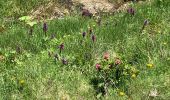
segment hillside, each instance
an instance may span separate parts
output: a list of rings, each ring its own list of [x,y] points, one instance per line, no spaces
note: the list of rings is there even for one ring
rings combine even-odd
[[[48,0],[34,0],[30,1],[16,0],[0,0],[0,19],[0,91],[0,100],[40,100],[44,99],[55,100],[169,100],[170,96],[170,23],[170,0],[151,0],[130,2],[132,1],[125,2],[114,0],[109,2],[104,0],[84,0],[74,1],[74,3],[63,2]],[[108,10],[103,10],[106,6]],[[80,10],[82,6],[84,10]]]

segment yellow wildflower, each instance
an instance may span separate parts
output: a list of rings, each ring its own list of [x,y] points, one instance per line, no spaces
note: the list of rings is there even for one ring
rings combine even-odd
[[[124,96],[126,94],[123,92],[119,92],[120,97],[121,96]]]
[[[20,80],[19,82],[22,86],[25,82],[24,80]]]
[[[131,78],[132,76],[132,78],[136,78],[136,74],[132,74]]]
[[[167,45],[167,43],[165,42],[162,44]]]
[[[148,69],[149,68],[153,68],[154,67],[153,64],[147,64]]]

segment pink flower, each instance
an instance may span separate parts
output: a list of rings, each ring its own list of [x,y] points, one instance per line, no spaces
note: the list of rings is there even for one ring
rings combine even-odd
[[[120,59],[118,58],[116,58],[115,61],[115,65],[120,65],[122,63]]]
[[[105,60],[109,60],[110,54],[107,52],[104,53],[104,58]]]
[[[100,67],[101,65],[97,63],[96,65],[95,65],[97,70],[100,70]]]

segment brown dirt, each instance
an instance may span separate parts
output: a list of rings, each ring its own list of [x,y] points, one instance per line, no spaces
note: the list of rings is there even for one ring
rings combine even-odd
[[[38,7],[37,9],[32,10],[30,14],[33,18],[34,19],[55,19],[53,18],[63,17],[65,15],[69,15],[77,11],[79,9],[76,9],[81,7],[79,6],[83,6],[83,9],[86,9],[93,14],[94,14],[101,11],[103,12],[107,12],[111,13],[113,12],[122,11],[128,8],[129,4],[130,3],[125,3],[124,0],[117,0],[117,2],[109,2],[109,0],[77,0],[72,0],[71,5],[72,6],[57,4],[59,3],[49,2],[47,5],[43,6],[43,5]],[[110,1],[114,1],[112,0],[110,0]]]

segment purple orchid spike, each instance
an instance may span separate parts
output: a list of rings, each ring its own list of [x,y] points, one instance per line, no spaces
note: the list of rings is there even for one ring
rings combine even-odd
[[[93,33],[92,37],[92,41],[95,42],[96,41],[96,37]]]
[[[47,23],[44,23],[43,26],[43,31],[45,32],[45,36],[48,29]]]
[[[63,49],[64,51],[64,43],[62,43],[63,44],[60,44],[59,48],[60,50],[60,54]]]
[[[147,19],[144,21],[144,26],[146,26],[149,22]]]
[[[146,18],[146,20],[144,22],[142,29],[142,31],[149,22]]]
[[[127,11],[129,14],[134,15],[135,14],[135,10],[133,8],[129,8]]]
[[[67,60],[63,58],[62,61],[63,65],[67,65],[68,63],[68,61]]]
[[[86,32],[84,32],[82,33],[83,39],[86,35]]]

